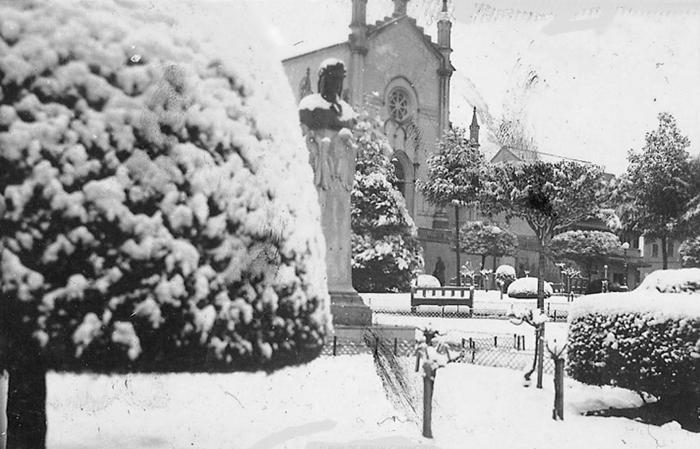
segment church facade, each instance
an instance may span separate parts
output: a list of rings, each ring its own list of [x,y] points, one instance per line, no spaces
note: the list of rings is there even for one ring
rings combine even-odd
[[[433,40],[406,12],[408,0],[395,0],[392,15],[372,24],[367,24],[366,13],[367,0],[351,0],[350,33],[346,41],[288,58],[282,61],[297,101],[317,89],[319,64],[330,57],[344,61],[347,69],[343,98],[356,109],[377,112],[383,123],[384,131],[394,151],[392,159],[399,182],[398,186],[405,198],[409,213],[415,221],[424,250],[426,271],[430,272],[439,255],[448,263],[448,274],[455,272],[453,257],[449,257],[451,233],[447,217],[424,199],[416,187],[416,180],[427,177],[426,161],[435,150],[436,142],[450,125],[450,79],[455,69],[451,62],[451,23],[443,3],[443,13],[437,23],[437,39]],[[478,125],[472,130],[478,140]]]
[[[408,210],[419,228],[432,228],[435,209],[425,201],[416,187],[416,181],[427,174],[426,160],[434,150],[436,141],[449,125],[450,78],[454,70],[450,60],[450,43],[451,23],[445,14],[438,22],[438,39],[435,43],[406,13],[407,0],[395,0],[393,15],[373,24],[366,23],[366,0],[352,0],[351,31],[347,41],[286,59],[282,62],[298,101],[317,87],[318,76],[317,71],[321,62],[329,58],[336,58],[345,62],[347,71],[343,98],[357,110],[365,109],[378,112],[384,126],[384,132],[394,150],[393,161],[399,181],[398,186],[406,200]]]

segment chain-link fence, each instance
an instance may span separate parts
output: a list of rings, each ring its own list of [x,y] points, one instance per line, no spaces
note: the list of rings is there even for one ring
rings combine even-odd
[[[451,345],[450,356],[454,362],[506,368],[524,371],[532,367],[534,355],[534,348],[526,347],[526,340],[524,335],[490,334],[483,334],[461,339],[461,344]],[[369,354],[377,354],[381,351],[393,354],[396,357],[410,357],[415,356],[415,341],[406,340],[397,338],[390,339],[376,336],[362,341],[334,336],[324,347],[322,355],[327,356]],[[554,372],[554,363],[545,353],[544,371],[551,374]]]

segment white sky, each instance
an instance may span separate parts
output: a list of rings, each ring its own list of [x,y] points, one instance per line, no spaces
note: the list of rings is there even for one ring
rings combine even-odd
[[[691,140],[691,152],[698,154],[700,142],[700,2],[689,0],[676,2],[591,0],[550,2],[542,0],[509,1],[505,0],[484,1],[496,11],[477,10],[478,4],[471,0],[450,1],[453,18],[453,63],[457,69],[452,81],[451,118],[456,125],[469,125],[472,105],[476,105],[486,126],[496,126],[504,112],[524,118],[541,151],[593,161],[604,165],[609,172],[619,173],[625,170],[627,150],[642,148],[645,132],[655,128],[657,113],[667,110],[677,118],[680,128]],[[343,41],[349,33],[350,0],[247,0],[260,15],[267,34],[277,44],[279,55],[286,56]],[[411,0],[408,13],[416,16],[431,37],[436,35],[435,23],[430,17],[440,6],[441,1]],[[393,7],[390,0],[368,0],[368,21],[372,22],[392,13]],[[538,82],[526,88],[523,80],[536,73]],[[602,2],[604,9],[591,9]],[[584,6],[589,11],[577,15]]]

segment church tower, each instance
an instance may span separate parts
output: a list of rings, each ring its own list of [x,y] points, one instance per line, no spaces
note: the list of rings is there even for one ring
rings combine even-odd
[[[367,0],[352,0],[352,17],[350,25],[351,32],[349,36],[350,56],[348,77],[350,90],[350,104],[354,106],[362,105],[364,88],[363,84],[365,68],[365,58],[368,51],[368,42],[367,40],[368,28],[366,21],[366,12]]]
[[[443,0],[442,9],[438,23],[438,44],[439,50],[443,57],[442,65],[438,71],[440,82],[439,90],[440,94],[440,101],[439,122],[440,132],[443,133],[449,128],[449,112],[450,80],[454,70],[451,61],[451,32],[452,24],[450,20],[448,11],[447,0]]]
[[[479,141],[479,131],[480,127],[478,123],[477,116],[477,111],[475,106],[473,109],[473,114],[472,121],[470,127],[470,142],[473,146],[478,147],[480,146]]]

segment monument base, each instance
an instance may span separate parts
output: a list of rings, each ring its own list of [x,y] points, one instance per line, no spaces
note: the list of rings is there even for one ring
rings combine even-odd
[[[372,323],[372,314],[371,310],[362,300],[358,293],[354,291],[330,291],[331,301],[331,313],[333,317],[333,325],[370,326]]]

